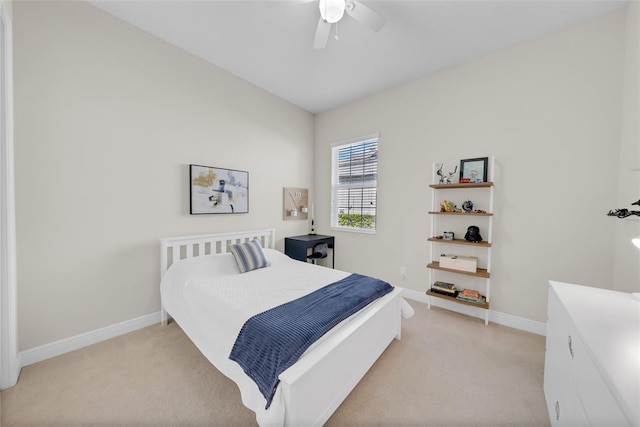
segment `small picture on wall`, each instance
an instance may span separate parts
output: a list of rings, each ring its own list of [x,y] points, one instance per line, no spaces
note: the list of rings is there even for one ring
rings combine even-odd
[[[482,157],[484,158],[465,159],[460,162],[460,176],[459,183],[474,183],[487,182],[488,157]]]
[[[307,220],[309,216],[308,189],[304,188],[297,188],[285,187],[283,194],[283,216],[284,220]]]
[[[248,185],[248,172],[236,170],[197,165],[190,165],[190,214],[248,213],[249,190]]]

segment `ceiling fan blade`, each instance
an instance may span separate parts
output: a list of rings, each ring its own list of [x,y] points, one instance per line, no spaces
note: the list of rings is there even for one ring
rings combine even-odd
[[[321,17],[318,22],[313,45],[314,49],[325,49],[329,36],[332,24],[325,22]]]
[[[378,32],[385,26],[387,19],[363,4],[356,0],[347,0],[346,7],[346,12],[356,20],[374,32]]]

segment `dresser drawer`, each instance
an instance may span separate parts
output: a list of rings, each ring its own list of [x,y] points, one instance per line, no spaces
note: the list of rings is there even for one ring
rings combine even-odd
[[[570,414],[574,412],[573,403],[571,396],[574,389],[571,383],[568,373],[553,363],[553,360],[549,360],[549,354],[548,352],[545,360],[544,381],[544,392],[549,414],[549,418],[553,427],[565,427],[569,426],[568,421],[571,417]]]
[[[569,315],[555,293],[551,291],[549,293],[549,304],[546,337],[546,348],[547,352],[552,354],[554,359],[563,370],[569,370],[573,379],[575,371],[574,360],[575,355],[574,348],[574,342],[579,340],[576,329]]]
[[[573,349],[576,354],[576,388],[578,391],[579,397],[587,417],[592,426],[613,427],[631,426],[614,398],[611,391],[603,379],[590,357],[584,353],[585,349],[580,344]]]

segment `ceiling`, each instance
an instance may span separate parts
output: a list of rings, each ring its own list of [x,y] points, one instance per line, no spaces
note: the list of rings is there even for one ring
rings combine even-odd
[[[347,14],[338,24],[339,41],[334,38],[334,29],[324,51],[313,49],[314,36],[319,17],[318,1],[305,0],[274,1],[164,0],[86,0],[99,8],[211,63],[222,69],[310,112],[317,113],[342,105],[385,89],[473,59],[614,10],[625,5],[627,0],[584,1],[580,0],[515,0],[361,1],[387,18],[387,25],[379,32],[372,32]]]

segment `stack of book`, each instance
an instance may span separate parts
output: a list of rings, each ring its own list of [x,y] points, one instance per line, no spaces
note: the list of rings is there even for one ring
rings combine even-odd
[[[453,297],[455,297],[459,293],[456,289],[454,284],[438,281],[436,281],[431,287],[432,292]]]
[[[468,289],[463,289],[465,290],[460,291],[456,297],[457,299],[465,301],[474,303],[483,304],[486,302],[486,298],[477,291]]]

